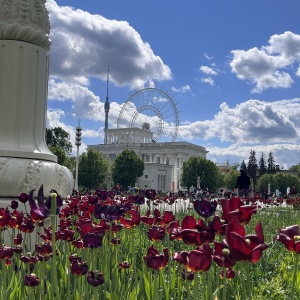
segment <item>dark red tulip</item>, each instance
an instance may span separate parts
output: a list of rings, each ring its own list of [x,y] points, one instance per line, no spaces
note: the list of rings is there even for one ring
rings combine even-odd
[[[226,234],[225,233],[226,225],[227,225],[223,219],[222,221],[218,215],[215,215],[211,221],[209,223],[208,227],[217,234],[222,235]]]
[[[164,239],[165,235],[165,228],[162,226],[153,226],[149,228],[147,232],[148,238],[152,241],[160,241]]]
[[[96,287],[103,284],[104,282],[104,277],[102,273],[97,270],[93,270],[95,271],[89,271],[87,275],[87,282],[94,287]]]
[[[95,206],[94,213],[95,218],[100,219],[102,219],[108,221],[112,221],[118,219],[127,211],[124,208],[119,205],[103,205],[99,203]]]
[[[20,245],[22,243],[23,239],[22,234],[17,234],[15,238],[14,239],[14,245]]]
[[[27,273],[25,276],[24,281],[24,285],[30,287],[34,287],[39,285],[40,283],[40,281],[36,274],[31,273],[33,274],[28,275]]]
[[[131,210],[127,212],[127,214],[131,215],[131,219],[127,219],[123,217],[120,217],[119,220],[120,222],[125,228],[130,229],[134,227],[134,226],[138,226],[140,223],[140,217],[141,219],[140,213],[136,208],[135,210]]]
[[[20,202],[25,204],[28,200],[28,195],[25,193],[21,193],[18,198]]]
[[[145,197],[151,200],[154,200],[156,195],[156,190],[154,189],[146,189],[144,195],[145,193]]]
[[[0,245],[0,260],[5,259],[11,259],[13,255],[14,252],[13,252],[12,248],[4,245],[5,246]]]
[[[73,241],[72,240],[72,245],[76,248],[80,249],[84,248],[84,243],[82,239],[77,239]]]
[[[83,243],[85,248],[100,248],[102,246],[103,234],[101,233],[87,233],[83,238]]]
[[[194,208],[197,213],[202,217],[207,218],[212,216],[215,214],[217,206],[217,201],[209,201],[205,199],[200,199],[202,200],[195,200],[194,203]]]
[[[226,270],[226,278],[229,280],[233,279],[235,276],[235,271],[231,268],[230,268]],[[220,273],[220,277],[223,278],[224,276],[224,269],[221,269]]]
[[[256,235],[246,235],[245,229],[243,225],[236,221],[230,221],[226,227],[225,238],[222,243],[230,250],[230,255],[237,261],[249,261],[255,263],[260,260],[263,250],[267,249],[268,245],[264,243],[264,237],[261,223],[258,223],[255,228]]]
[[[163,254],[159,254],[158,250],[152,246],[148,249],[147,253],[148,254],[144,256],[144,261],[148,268],[158,270],[162,269],[167,265],[169,257],[168,250],[169,249],[164,249],[163,252]]]
[[[110,193],[106,190],[96,190],[95,194],[96,192],[96,194],[99,198],[99,199],[103,201],[107,199],[109,194]]]
[[[236,262],[234,258],[232,256],[230,251],[224,244],[217,242],[214,243],[214,248],[213,259],[217,264],[218,266],[222,267],[229,268],[234,266]]]
[[[189,252],[185,251],[179,252],[175,252],[173,255],[173,259],[177,261],[178,263],[183,264],[188,271],[196,272],[199,271],[204,272],[208,271],[211,266],[213,250],[208,245],[204,245],[202,248],[198,247],[196,249]]]
[[[85,275],[88,271],[88,266],[86,262],[82,262],[81,259],[76,259],[71,262],[71,266],[70,266],[72,274],[78,276]]]
[[[183,271],[182,269],[182,279],[191,281],[194,280],[194,272],[186,270],[185,268]]]
[[[26,255],[28,256],[24,255],[21,255],[20,260],[24,263],[30,264],[34,264],[39,261],[38,257],[36,256]]]
[[[280,242],[283,243],[287,250],[295,253],[300,254],[300,235],[299,226],[297,225],[293,225],[283,229],[279,229],[279,234],[277,235],[275,239]]]
[[[132,202],[136,204],[141,205],[145,204],[145,196],[141,194],[136,194],[138,195],[133,196],[133,198]]]
[[[16,209],[18,208],[18,201],[14,200],[12,200],[11,203],[10,207],[15,210]]]
[[[256,213],[257,207],[256,205],[244,205],[244,202],[238,197],[233,197],[228,200],[229,199],[222,199],[220,200],[222,207],[222,218],[227,224],[230,220],[234,220],[244,225],[248,224],[250,221],[253,213]]]
[[[38,207],[33,197],[33,194],[34,190],[31,191],[29,195],[29,202],[31,211],[30,213],[31,217],[34,222],[41,222],[51,214],[51,196],[49,196],[46,200],[46,202],[44,199],[43,186],[42,184],[38,192]],[[62,206],[63,205],[61,197],[58,194],[56,197],[56,214],[59,214]]]
[[[130,267],[130,266],[129,262],[125,261],[119,264],[119,271],[126,269],[129,269]]]

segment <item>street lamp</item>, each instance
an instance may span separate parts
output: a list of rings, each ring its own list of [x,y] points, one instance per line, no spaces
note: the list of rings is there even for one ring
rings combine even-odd
[[[197,176],[197,189],[200,189],[201,180],[200,176]]]
[[[82,127],[81,129],[80,124],[80,120],[78,120],[78,126],[76,128],[75,140],[75,144],[77,147],[76,164],[75,181],[75,189],[77,192],[78,188],[78,171],[79,153],[79,148],[81,144]]]

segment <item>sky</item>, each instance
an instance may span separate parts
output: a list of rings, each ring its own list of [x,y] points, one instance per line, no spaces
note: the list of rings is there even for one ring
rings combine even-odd
[[[46,6],[49,12],[51,28],[50,70],[48,92],[47,128],[61,126],[69,133],[75,154],[75,129],[79,122],[83,130],[81,152],[86,151],[87,145],[103,144],[105,120],[104,105],[108,91],[110,106],[108,128],[116,128],[120,124],[136,120],[135,126],[140,126],[142,121],[148,122],[154,133],[158,131],[162,133],[160,141],[176,136],[176,141],[184,141],[205,147],[208,152],[207,158],[218,164],[240,164],[243,160],[247,163],[251,149],[256,152],[257,162],[263,155],[266,161],[271,151],[279,168],[286,169],[300,162],[300,1],[264,0],[241,1],[235,0],[153,0],[149,2],[137,0],[46,0]],[[157,115],[163,120],[160,124]],[[136,117],[137,110],[141,114]]]

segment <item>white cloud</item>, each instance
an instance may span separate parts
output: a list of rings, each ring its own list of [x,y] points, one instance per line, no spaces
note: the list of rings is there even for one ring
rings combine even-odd
[[[199,80],[204,83],[208,84],[212,86],[214,86],[214,81],[212,77],[207,77],[205,78],[200,78]]]
[[[47,7],[49,11],[51,25],[51,32],[50,37],[52,41],[51,52],[50,50],[51,59],[50,74],[66,82],[87,85],[89,84],[89,77],[98,77],[105,81],[106,77],[108,64],[110,71],[110,81],[117,86],[122,86],[139,87],[154,80],[166,80],[171,79],[172,75],[169,67],[165,65],[160,57],[154,54],[149,44],[143,41],[140,35],[125,21],[109,20],[99,15],[94,15],[79,9],[76,9],[65,6],[59,7],[54,0],[47,0]]]
[[[180,126],[179,134],[182,139],[187,139],[187,138],[207,140],[217,138],[224,142],[228,142],[244,144],[258,144],[290,142],[295,143],[299,142],[300,130],[300,122],[298,117],[300,113],[300,98],[290,100],[286,100],[270,102],[265,102],[257,100],[249,100],[231,108],[224,102],[220,106],[220,110],[212,120],[198,121]],[[190,134],[186,133],[190,130]]]
[[[210,67],[206,66],[202,66],[199,68],[199,72],[200,71],[205,74],[208,75],[217,75],[217,72],[213,69]]]
[[[271,36],[268,42],[269,46],[264,46],[260,49],[256,48],[257,47],[247,50],[232,50],[233,58],[230,63],[233,73],[235,73],[239,79],[249,81],[255,85],[251,92],[258,93],[270,88],[289,88],[293,83],[292,75],[288,71],[288,67],[292,66],[300,61],[300,36],[291,32],[286,32],[282,34]]]
[[[209,152],[206,157],[216,163],[223,163],[229,160],[231,164],[237,163],[240,164],[243,160],[247,163],[248,159],[250,155],[250,150],[254,150],[256,153],[256,158],[258,162],[261,157],[262,153],[263,153],[266,162],[270,152],[272,152],[274,158],[274,162],[280,166],[280,168],[287,169],[293,165],[299,164],[300,145],[294,144],[279,144],[261,145],[241,146],[236,144],[232,144],[231,146],[223,148],[206,146],[206,148]]]
[[[191,87],[189,85],[185,85],[185,86],[178,88],[172,87],[172,91],[174,92],[183,93],[190,91],[191,91]]]

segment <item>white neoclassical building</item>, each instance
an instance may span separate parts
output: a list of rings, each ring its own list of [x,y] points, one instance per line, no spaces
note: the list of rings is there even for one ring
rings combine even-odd
[[[186,142],[154,142],[152,138],[153,134],[149,129],[127,128],[105,129],[105,136],[106,144],[90,145],[87,147],[99,151],[112,162],[124,149],[132,150],[144,161],[145,165],[144,175],[137,179],[136,186],[142,188],[148,188],[167,191],[176,191],[181,188],[179,181],[182,167],[184,162],[192,156],[196,156],[206,158],[207,150],[201,146]]]

